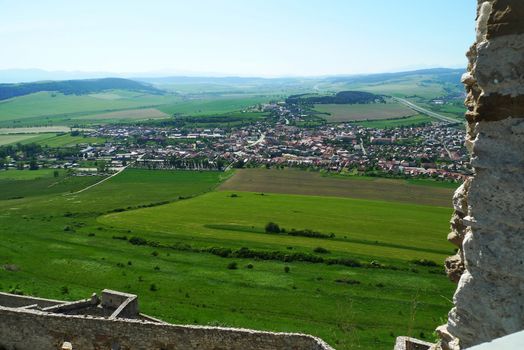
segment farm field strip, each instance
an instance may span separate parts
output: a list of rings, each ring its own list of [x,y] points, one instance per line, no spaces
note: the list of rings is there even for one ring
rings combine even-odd
[[[141,109],[126,110],[104,113],[96,114],[92,114],[78,117],[75,119],[81,120],[85,119],[96,120],[135,120],[158,119],[162,119],[169,118],[169,115],[154,108],[145,108]]]
[[[375,103],[371,104],[319,104],[315,105],[315,110],[322,113],[328,113],[328,115],[324,114],[320,116],[330,122],[345,122],[350,121],[373,120],[387,119],[412,116],[412,115],[418,114],[411,109],[403,106],[397,103]]]
[[[281,170],[273,169],[240,169],[229,179],[219,186],[219,190],[230,191],[243,191],[273,193],[314,195],[357,198],[362,199],[379,200],[447,207],[451,207],[451,200],[454,190],[454,186],[442,187],[435,187],[416,185],[403,180],[376,178],[369,178],[365,179],[348,177],[323,176],[319,173],[290,169]]]

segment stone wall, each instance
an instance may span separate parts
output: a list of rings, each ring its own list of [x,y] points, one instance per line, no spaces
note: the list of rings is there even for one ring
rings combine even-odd
[[[12,295],[14,294],[4,293],[0,292],[0,306],[13,307],[23,307],[33,305],[35,304],[42,308],[47,307],[58,305],[63,303],[63,301],[49,299],[39,298],[30,296]]]
[[[112,319],[88,316],[52,314],[34,310],[23,310],[12,308],[0,307],[0,349],[13,350],[51,350],[60,349],[63,342],[70,342],[74,349],[88,350],[103,349],[126,350],[132,349],[157,350],[189,350],[194,349],[204,350],[208,349],[219,350],[271,350],[278,349],[301,350],[334,350],[320,339],[311,336],[300,334],[261,332],[249,330],[212,327],[181,326],[135,320],[117,319]]]
[[[437,330],[442,340],[440,346],[445,349],[464,349],[524,329],[524,0],[478,0],[478,8],[476,41],[467,54],[469,60],[468,71],[462,78],[467,90],[466,106],[467,132],[466,145],[471,155],[471,162],[476,174],[457,191],[453,200],[455,212],[451,221],[452,232],[447,238],[461,249],[457,254],[447,260],[446,267],[450,278],[458,283],[447,325],[441,326]]]

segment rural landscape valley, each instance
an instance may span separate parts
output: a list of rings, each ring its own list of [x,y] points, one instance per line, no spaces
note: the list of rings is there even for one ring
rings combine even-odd
[[[471,172],[463,145],[460,70],[426,70],[398,74],[352,78],[296,79],[165,78],[159,82],[110,79],[0,85],[0,182],[1,292],[75,301],[104,288],[140,295],[141,311],[170,323],[230,327],[313,334],[339,349],[389,349],[399,333],[434,342],[434,325],[444,322],[454,287],[445,275],[443,262],[455,249],[446,240],[453,192]],[[407,100],[428,112],[419,111],[394,99]]]
[[[307,1],[301,0],[94,0],[0,1],[0,301],[0,350],[524,350],[524,21],[523,0],[364,1],[350,0]]]

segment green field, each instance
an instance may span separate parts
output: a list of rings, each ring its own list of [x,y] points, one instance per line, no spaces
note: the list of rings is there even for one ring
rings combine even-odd
[[[61,171],[57,180],[50,170],[1,172],[0,177],[0,265],[10,264],[10,270],[0,268],[0,290],[22,292],[49,298],[78,299],[107,287],[140,295],[141,311],[174,323],[214,325],[309,333],[320,336],[338,349],[391,349],[396,335],[410,335],[433,340],[432,331],[446,316],[454,286],[444,275],[441,267],[421,266],[411,263],[412,259],[429,259],[441,264],[446,255],[452,254],[452,246],[445,242],[451,208],[363,199],[250,192],[214,191],[217,186],[232,174],[215,172],[155,171],[129,169],[110,180],[79,194],[68,194],[99,180],[94,177],[67,178]],[[327,239],[264,233],[263,227],[269,221],[274,221],[289,230],[306,228],[336,235]],[[266,259],[241,256],[241,246],[270,258]],[[300,255],[322,257],[324,262],[305,262],[294,259]],[[143,239],[144,245],[130,244],[131,236]],[[343,261],[360,263],[360,267],[344,265]],[[227,257],[217,256],[228,249],[233,253]],[[317,246],[330,252],[315,253]],[[226,268],[233,262],[237,263],[238,269]],[[52,185],[53,181],[60,181],[64,185]]]
[[[358,121],[354,122],[355,125],[359,125],[363,127],[371,128],[384,129],[402,127],[416,126],[430,123],[434,121],[434,119],[430,117],[423,115],[416,115],[412,116],[399,118],[376,120]]]
[[[78,145],[93,144],[104,144],[108,139],[99,137],[72,136],[68,133],[64,134],[44,133],[45,134],[20,134],[0,135],[0,145],[16,144],[17,143],[25,144],[34,143],[42,146],[53,147],[69,147]]]
[[[322,113],[321,116],[329,122],[343,122],[356,121],[373,120],[388,119],[412,116],[417,113],[416,112],[400,104],[391,102],[391,103],[356,104],[321,104],[315,105],[315,110]]]
[[[0,146],[25,142],[32,142],[29,140],[34,139],[40,137],[36,134],[9,134],[7,135],[0,135]]]
[[[41,92],[6,100],[0,102],[0,127],[14,127],[60,125],[82,125],[116,123],[135,122],[139,120],[162,119],[168,118],[174,114],[188,116],[221,114],[239,111],[256,104],[270,101],[272,97],[268,95],[247,95],[241,94],[219,95],[203,95],[181,96],[175,94],[153,95],[115,90],[104,93],[85,95],[64,95],[59,93]]]
[[[235,95],[229,96],[209,97],[205,99],[190,99],[172,104],[159,107],[159,110],[171,115],[175,114],[182,115],[197,116],[217,114],[222,114],[233,111],[238,111],[257,104],[269,102],[272,98],[271,96],[266,96]]]
[[[172,95],[159,95],[133,94],[123,91],[115,91],[115,93],[121,94],[123,98],[115,99],[102,98],[91,95],[65,95],[57,93],[45,92],[41,92],[23,96],[8,100],[0,101],[0,126],[12,127],[19,126],[62,125],[69,125],[80,122],[77,119],[83,116],[112,111],[137,109],[169,103],[173,101],[176,97]]]

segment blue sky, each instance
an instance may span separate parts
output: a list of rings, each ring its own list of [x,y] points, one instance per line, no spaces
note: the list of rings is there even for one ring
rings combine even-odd
[[[396,71],[430,67],[461,67],[466,65],[465,52],[474,39],[475,0],[202,0],[23,0],[0,0],[0,69],[21,68],[38,68],[47,70],[98,71],[119,73],[156,72],[166,73],[269,76],[348,74]]]

